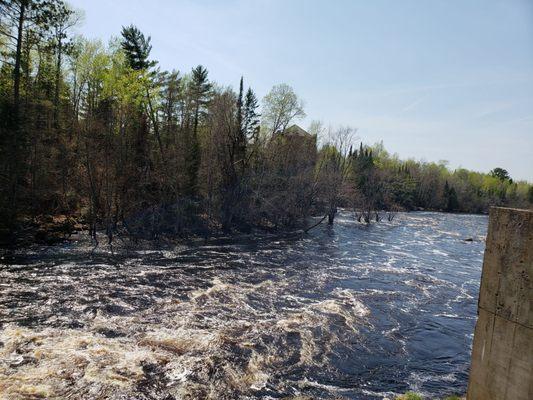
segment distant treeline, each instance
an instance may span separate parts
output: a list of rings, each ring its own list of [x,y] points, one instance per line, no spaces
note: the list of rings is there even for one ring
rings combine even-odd
[[[353,128],[327,129],[315,121],[306,132],[293,123],[305,116],[302,102],[287,84],[274,86],[260,104],[253,90],[244,86],[242,77],[236,89],[220,86],[210,80],[207,69],[200,65],[188,73],[161,71],[151,56],[150,38],[133,26],[123,27],[119,36],[107,45],[70,34],[79,17],[61,0],[0,0],[0,236],[8,239],[41,221],[58,220],[66,226],[81,225],[93,233],[103,228],[111,239],[117,231],[143,237],[174,236],[260,227],[266,229],[309,227],[309,216],[322,216],[332,224],[339,206],[351,208],[362,222],[376,219],[376,209],[389,211],[422,209],[484,213],[492,204],[528,208],[533,204],[533,187],[525,182],[513,182],[504,169],[496,168],[490,175],[459,169],[452,172],[443,164],[401,160],[388,154],[381,145],[366,146],[358,142]]]

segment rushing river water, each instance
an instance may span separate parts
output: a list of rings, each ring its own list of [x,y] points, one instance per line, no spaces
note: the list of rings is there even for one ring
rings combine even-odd
[[[113,254],[107,248],[94,250],[83,242],[54,247],[33,249],[3,257],[0,266],[0,399],[244,399],[265,398],[382,399],[410,389],[424,393],[432,398],[466,391],[467,379],[487,221],[484,216],[425,213],[398,214],[394,221],[365,226],[354,221],[347,212],[340,215],[333,230],[322,225],[308,234],[288,237],[259,236],[219,240],[206,244],[157,249],[123,249]]]

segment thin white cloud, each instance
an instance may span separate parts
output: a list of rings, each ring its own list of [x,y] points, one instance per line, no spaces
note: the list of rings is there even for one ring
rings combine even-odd
[[[501,112],[509,109],[513,107],[515,105],[511,103],[500,103],[494,105],[490,107],[488,107],[482,110],[473,116],[474,119],[481,119]]]
[[[401,111],[401,113],[404,113],[413,110],[417,106],[424,100],[426,96],[422,96],[424,97],[421,97],[404,107]]]

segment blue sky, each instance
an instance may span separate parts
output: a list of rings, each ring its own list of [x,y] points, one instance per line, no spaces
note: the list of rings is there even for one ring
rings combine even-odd
[[[288,82],[305,101],[308,117],[300,124],[306,128],[311,120],[321,120],[327,125],[348,125],[358,128],[358,137],[369,144],[383,139],[386,149],[403,157],[433,161],[448,160],[452,169],[460,166],[484,172],[498,166],[508,169],[513,178],[533,181],[533,0],[421,0],[417,1],[285,0],[68,0],[74,7],[84,10],[85,18],[78,31],[88,37],[106,40],[120,32],[121,26],[133,23],[152,38],[152,55],[163,69],[175,69],[186,72],[200,63],[209,69],[211,78],[224,85],[237,86],[240,75],[262,97],[275,84]]]

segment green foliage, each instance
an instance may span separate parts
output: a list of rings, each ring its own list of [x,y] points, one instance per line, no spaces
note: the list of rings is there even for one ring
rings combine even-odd
[[[196,107],[201,107],[206,105],[208,101],[210,92],[212,85],[208,79],[208,72],[206,68],[201,65],[196,66],[198,67],[193,68],[192,73],[192,79],[190,85],[190,89],[192,97]]]
[[[402,161],[386,152],[381,145],[374,146],[374,162],[379,172],[377,176],[383,184],[382,191],[385,197],[385,206],[389,207],[398,206],[405,209],[421,208],[426,209],[477,213],[486,212],[490,206],[508,206],[522,208],[530,207],[528,200],[528,192],[531,185],[526,182],[514,182],[510,179],[502,180],[492,174],[485,174],[464,169],[450,171],[444,162],[436,163],[419,162],[412,160]]]
[[[351,155],[352,178],[354,183],[355,189],[358,196],[357,200],[359,207],[367,210],[374,209],[378,205],[380,193],[380,183],[376,173],[377,169],[373,155],[372,149],[363,147],[361,142],[359,150],[355,150]]]
[[[246,93],[243,114],[243,128],[245,133],[248,140],[253,141],[257,139],[259,130],[259,126],[260,122],[259,119],[260,115],[257,111],[259,106],[257,98],[254,92],[250,87]]]
[[[156,238],[160,235],[183,235],[260,226],[269,229],[304,226],[309,215],[326,215],[332,225],[338,206],[354,209],[361,220],[379,219],[378,210],[389,211],[423,209],[466,212],[485,212],[493,205],[532,207],[533,187],[526,182],[513,182],[505,169],[496,168],[488,174],[459,169],[451,171],[444,162],[432,163],[403,160],[388,153],[382,143],[352,149],[354,130],[348,127],[328,130],[315,123],[311,135],[298,127],[288,127],[305,114],[302,101],[288,84],[277,85],[264,97],[262,116],[258,111],[258,99],[251,88],[246,88],[242,77],[237,91],[220,87],[210,81],[207,69],[200,65],[187,74],[155,70],[156,61],[150,59],[151,39],[133,25],[122,28],[121,36],[107,45],[72,35],[71,28],[77,16],[62,0],[4,1],[0,2],[0,28],[10,35],[0,37],[0,232],[12,234],[20,225],[46,214],[71,214],[84,219],[94,235],[96,229],[105,229],[111,240],[116,231]],[[332,136],[318,149],[317,142],[325,131]]]
[[[497,178],[501,181],[504,182],[502,181],[510,180],[510,178],[509,174],[505,169],[497,167],[492,170],[491,170],[489,174],[493,177]]]
[[[150,43],[151,39],[150,36],[146,38],[142,32],[138,28],[131,24],[130,26],[122,28],[121,34],[123,38],[121,44],[129,64],[132,69],[137,70],[147,70],[156,65],[156,62],[148,60],[152,47]]]
[[[403,395],[398,396],[396,399],[397,400],[423,400],[423,397],[420,395],[414,392],[408,392]]]
[[[211,97],[212,84],[209,82],[207,69],[200,64],[195,68],[193,68],[190,83],[188,88],[193,110],[193,118],[192,131],[189,130],[186,134],[186,140],[185,144],[188,149],[185,160],[185,167],[188,175],[187,190],[190,195],[196,195],[198,187],[198,171],[200,164],[200,141],[198,135],[198,128],[201,118],[205,116],[207,112],[206,107]]]
[[[421,400],[425,399],[421,395],[411,391],[410,391],[406,393],[397,397],[396,396],[396,400]],[[449,396],[442,399],[445,400],[461,400],[461,397],[455,396]]]
[[[457,194],[454,188],[449,186],[448,181],[446,181],[445,184],[444,188],[444,192],[445,210],[451,212],[458,210],[459,206],[458,197],[457,199]]]
[[[263,113],[262,111],[263,124],[270,135],[282,132],[288,127],[290,122],[296,119],[302,118],[306,116],[303,108],[303,104],[302,100],[298,98],[292,87],[286,84],[280,84],[273,87],[269,93],[263,99]]]

